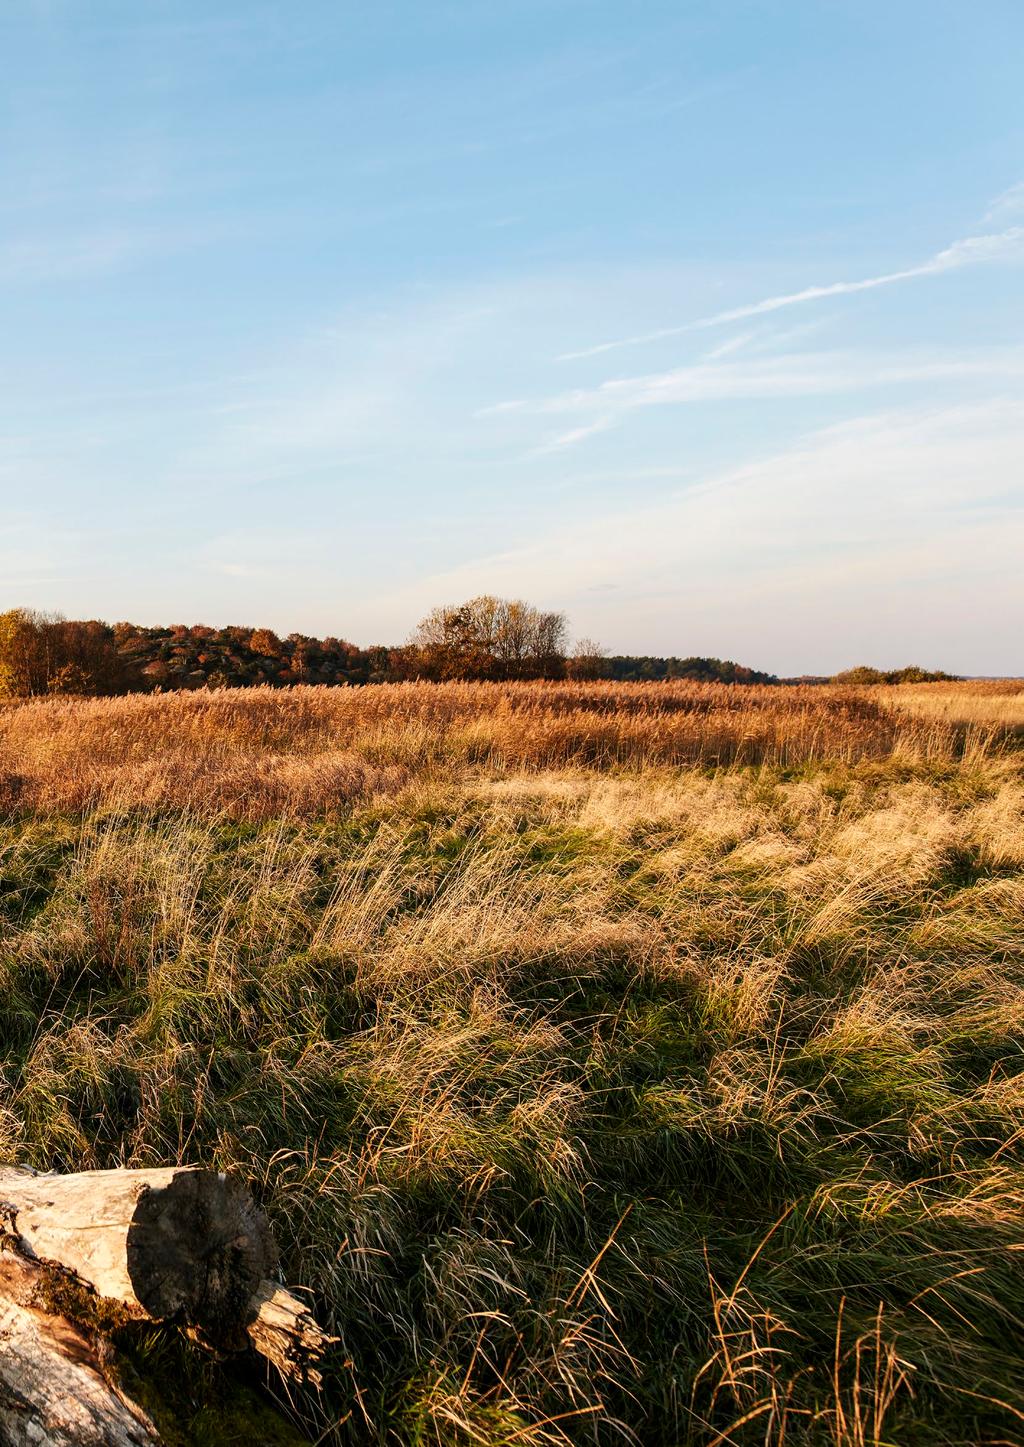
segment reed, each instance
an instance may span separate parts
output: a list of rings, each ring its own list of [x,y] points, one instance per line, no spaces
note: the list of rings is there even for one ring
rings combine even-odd
[[[767,764],[786,767],[827,760],[848,762],[894,757],[940,761],[955,758],[969,742],[987,747],[1013,734],[1024,694],[971,693],[928,686],[893,690],[808,687],[774,688],[676,682],[659,684],[405,684],[356,689],[314,687],[206,691],[103,699],[45,699],[0,710],[0,806],[39,810],[74,810],[121,798],[143,806],[219,810],[255,817],[347,807],[354,800],[392,791],[416,776],[459,778],[467,769],[640,768],[656,765],[743,766]]]

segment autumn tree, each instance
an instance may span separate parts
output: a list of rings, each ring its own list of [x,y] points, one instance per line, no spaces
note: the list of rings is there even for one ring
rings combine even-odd
[[[541,611],[520,600],[483,598],[475,601],[491,624],[490,646],[495,676],[506,679],[559,675],[563,668],[566,644],[566,621],[563,614]]]
[[[566,662],[566,673],[569,678],[577,680],[593,680],[609,676],[610,672],[607,651],[602,645],[590,638],[580,638],[575,644]]]
[[[566,638],[565,615],[540,610],[520,600],[501,599],[483,594],[462,604],[436,608],[422,620],[411,640],[419,652],[423,672],[436,679],[469,678],[504,679],[559,676],[563,672]]]
[[[284,650],[280,639],[272,630],[264,628],[256,628],[247,639],[249,649],[255,653],[270,658],[280,658]]]
[[[0,694],[12,697],[32,697],[53,693],[76,694],[106,694],[126,691],[129,686],[129,672],[118,648],[114,630],[99,621],[69,621],[60,616],[40,613],[25,609],[14,609],[0,615]]]
[[[419,650],[424,668],[429,676],[441,680],[481,677],[486,676],[490,660],[485,640],[481,637],[479,620],[475,619],[469,604],[436,608],[420,622],[412,640]]]
[[[36,636],[28,611],[21,609],[12,609],[0,615],[0,697],[30,697],[34,691],[33,685],[37,682]]]
[[[940,670],[926,670],[916,665],[885,671],[864,665],[860,665],[841,672],[832,677],[832,683],[851,685],[888,684],[955,681],[956,676]]]
[[[885,682],[885,675],[878,669],[865,665],[860,665],[835,674],[832,681],[838,684],[861,685],[879,684]]]

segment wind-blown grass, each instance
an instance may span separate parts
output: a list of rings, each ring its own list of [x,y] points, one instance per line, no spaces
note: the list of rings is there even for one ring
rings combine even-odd
[[[892,757],[949,759],[961,752],[970,731],[952,721],[914,717],[906,708],[893,709],[879,690],[802,687],[784,689],[681,682],[656,684],[404,684],[361,689],[302,687],[283,691],[266,688],[132,696],[112,700],[48,699],[0,710],[0,806],[76,810],[101,801],[271,817],[283,812],[320,813],[428,774],[458,780],[468,767],[496,771],[561,767],[611,768],[664,764],[722,765],[877,759]],[[999,728],[986,720],[981,737]]]
[[[324,1321],[341,1339],[323,1396],[297,1404],[311,1434],[346,1443],[723,1443],[938,1444],[1024,1441],[1024,1235],[1024,757],[1004,738],[992,748],[903,719],[860,695],[776,691],[778,717],[760,693],[686,687],[675,709],[653,691],[568,693],[452,688],[180,697],[28,706],[0,714],[9,811],[0,829],[0,1138],[5,1156],[50,1169],[199,1160],[245,1174],[274,1216],[289,1280],[310,1287]],[[279,779],[334,751],[358,760],[358,787],[282,786]],[[760,716],[762,754],[746,765],[739,746]],[[779,748],[787,726],[803,743]]]

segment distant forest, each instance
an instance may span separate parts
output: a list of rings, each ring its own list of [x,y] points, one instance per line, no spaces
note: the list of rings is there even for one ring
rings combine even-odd
[[[717,658],[611,655],[589,639],[568,647],[566,620],[562,614],[546,613],[520,601],[482,597],[457,606],[436,609],[422,621],[406,645],[361,647],[333,635],[321,639],[294,632],[283,638],[270,629],[239,626],[174,625],[159,627],[72,620],[16,608],[0,615],[0,697],[31,697],[50,694],[103,695],[162,690],[307,684],[360,685],[416,680],[602,679],[630,681],[682,679],[743,684],[785,684],[774,675]],[[853,683],[916,681],[951,677],[914,668],[887,674],[861,667],[835,679]]]

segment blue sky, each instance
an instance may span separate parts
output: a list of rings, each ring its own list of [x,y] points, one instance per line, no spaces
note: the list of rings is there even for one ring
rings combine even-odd
[[[250,623],[369,641],[401,641],[429,606],[490,590],[566,610],[574,628],[618,651],[713,653],[786,673],[913,661],[974,673],[1024,673],[1024,6],[1010,0],[388,0],[373,5],[321,0],[0,0],[0,575],[4,605],[23,604],[116,621]]]

